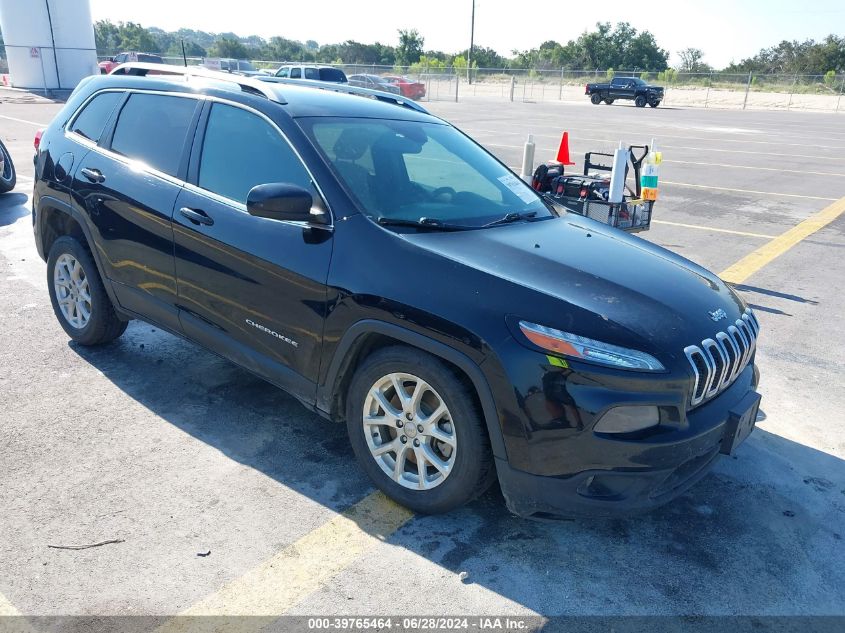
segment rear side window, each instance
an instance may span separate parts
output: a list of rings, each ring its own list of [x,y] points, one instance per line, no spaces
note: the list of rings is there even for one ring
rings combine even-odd
[[[167,96],[143,94],[133,94],[122,109],[118,119],[111,146],[112,150],[131,159],[140,161],[155,169],[171,175],[176,175],[181,157],[184,143],[197,103],[195,99]]]
[[[293,184],[311,190],[311,180],[301,161],[275,128],[259,116],[239,108],[221,104],[213,104],[207,124],[199,171],[198,185],[202,188],[238,202],[245,203],[249,190],[256,185],[281,182]]]
[[[323,81],[341,83],[347,82],[347,79],[343,71],[335,68],[319,68],[319,79]]]
[[[94,97],[76,118],[71,126],[71,131],[76,133],[94,142],[98,142],[106,124],[118,102],[123,98],[124,92],[104,92]]]

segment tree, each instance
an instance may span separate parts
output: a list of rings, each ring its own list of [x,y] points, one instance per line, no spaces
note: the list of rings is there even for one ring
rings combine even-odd
[[[119,24],[121,41],[120,46],[122,50],[132,51],[158,53],[160,49],[156,40],[150,32],[139,24],[131,22]]]
[[[695,48],[687,48],[678,52],[681,62],[678,70],[683,73],[695,73],[710,72],[713,68],[703,62],[704,54],[702,50]]]
[[[497,53],[494,49],[475,45],[473,49],[472,59],[474,68],[502,68],[506,65],[507,60]],[[455,55],[468,59],[468,48]]]
[[[95,45],[98,51],[108,54],[116,54],[119,50],[121,46],[120,30],[117,25],[108,20],[99,20],[94,25]]]
[[[542,69],[559,68],[582,69],[598,69],[617,68],[627,71],[662,71],[668,67],[668,52],[658,46],[653,35],[647,31],[639,32],[628,23],[622,22],[613,27],[608,23],[596,23],[596,30],[582,33],[576,40],[570,40],[565,46],[553,40],[543,42],[539,48],[526,51],[514,51],[514,58],[511,63],[513,67]]]
[[[208,56],[207,50],[195,42],[188,40],[184,40],[185,55],[189,57],[204,57]],[[182,55],[182,39],[174,40],[166,51],[167,55],[181,57]]]
[[[416,29],[406,30],[399,29],[399,45],[396,49],[395,58],[396,64],[402,66],[408,66],[417,62],[423,54],[424,39]]]
[[[228,58],[243,59],[249,57],[248,49],[240,42],[236,40],[223,37],[214,42],[208,52],[210,57]]]
[[[785,40],[773,47],[761,49],[754,57],[744,59],[740,62],[730,64],[725,70],[729,72],[740,72],[804,74],[823,74],[830,70],[841,72],[845,71],[845,38],[831,34],[820,42],[810,39],[803,42]]]

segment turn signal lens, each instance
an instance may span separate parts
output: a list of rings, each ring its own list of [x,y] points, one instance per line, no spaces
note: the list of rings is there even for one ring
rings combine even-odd
[[[520,329],[529,341],[541,348],[573,358],[607,366],[647,371],[661,371],[665,370],[664,366],[654,357],[646,353],[602,342],[552,328],[520,320],[519,325]]]
[[[607,411],[600,419],[594,427],[594,431],[600,433],[629,433],[646,429],[659,424],[659,411],[657,406],[625,406],[615,407]]]
[[[34,140],[33,145],[34,143],[34,148],[37,152],[40,146],[40,144],[44,130],[42,129],[38,129],[35,134]]]

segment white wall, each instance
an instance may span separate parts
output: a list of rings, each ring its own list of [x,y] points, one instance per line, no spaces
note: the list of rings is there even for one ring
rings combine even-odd
[[[3,33],[12,86],[23,88],[72,89],[84,77],[98,72],[93,28],[89,0],[0,0],[0,27]],[[32,48],[37,49],[37,56],[33,56]]]

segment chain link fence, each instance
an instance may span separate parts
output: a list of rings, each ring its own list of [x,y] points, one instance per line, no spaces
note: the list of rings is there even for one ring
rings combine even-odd
[[[393,66],[370,64],[319,64],[341,68],[346,74],[401,75],[426,85],[425,101],[459,101],[469,99],[486,99],[525,102],[586,101],[585,88],[586,83],[610,81],[614,76],[633,76],[666,88],[663,105],[708,108],[808,110],[845,112],[845,74],[810,75],[714,72],[700,73],[684,73],[671,69],[661,72],[602,70],[483,68],[468,69],[430,62],[408,66]],[[283,62],[263,60],[251,60],[256,69],[272,74]],[[183,65],[183,57],[163,57],[165,63]],[[203,58],[187,57],[188,65],[201,65]],[[109,59],[109,55],[101,55],[100,60]]]

